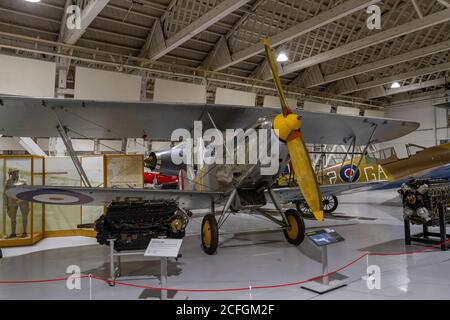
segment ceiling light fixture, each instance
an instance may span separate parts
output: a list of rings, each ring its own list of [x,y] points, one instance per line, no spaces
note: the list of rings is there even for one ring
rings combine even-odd
[[[277,56],[277,61],[280,62],[287,62],[289,59],[287,55],[284,51],[280,51]]]
[[[401,87],[400,83],[398,82],[394,82],[393,84],[392,82],[391,89],[396,89]]]
[[[289,61],[288,52],[288,51],[285,45],[282,45],[278,47],[275,52],[276,56],[276,60],[281,63]]]
[[[41,1],[42,0],[25,0],[25,1],[33,3],[37,3]]]

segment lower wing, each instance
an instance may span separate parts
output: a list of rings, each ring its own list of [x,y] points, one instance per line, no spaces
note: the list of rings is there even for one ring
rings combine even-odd
[[[37,203],[53,205],[77,205],[104,206],[116,201],[175,201],[181,208],[188,209],[202,209],[211,208],[211,201],[219,202],[225,195],[224,193],[171,190],[136,189],[114,188],[95,188],[73,187],[29,186],[22,186],[9,189],[7,192],[7,196],[15,199]]]
[[[351,183],[328,185],[321,185],[320,188],[322,195],[336,195],[334,196],[342,195],[348,193],[359,192],[373,190],[379,188],[388,184],[388,181],[376,181],[378,182],[355,183]],[[278,196],[280,200],[284,203],[291,202],[299,200],[303,200],[303,198],[298,187],[290,187],[286,188],[278,188],[273,190]]]

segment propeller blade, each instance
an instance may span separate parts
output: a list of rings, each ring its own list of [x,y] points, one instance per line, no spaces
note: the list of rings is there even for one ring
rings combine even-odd
[[[282,114],[277,116],[273,122],[274,129],[278,130],[279,138],[287,143],[288,148],[294,172],[297,182],[305,200],[318,221],[323,221],[324,217],[323,211],[322,198],[318,184],[316,175],[312,167],[309,154],[305,144],[302,138],[300,129],[301,125],[301,117],[294,114],[289,106],[283,90],[280,77],[279,77],[277,65],[274,59],[272,49],[267,38],[264,38],[264,45],[267,57],[268,63],[271,69],[273,78],[280,100]]]
[[[318,221],[324,221],[324,216],[322,204],[322,199],[316,176],[312,168],[309,154],[301,137],[288,141],[287,144],[294,173],[298,184],[305,199],[313,214]]]
[[[286,117],[288,115],[292,113],[292,111],[288,104],[282,87],[281,80],[278,74],[278,68],[273,56],[273,51],[268,40],[268,38],[264,38],[264,46],[266,53],[267,59],[272,72],[273,78],[278,95],[280,99],[281,106],[283,115]]]

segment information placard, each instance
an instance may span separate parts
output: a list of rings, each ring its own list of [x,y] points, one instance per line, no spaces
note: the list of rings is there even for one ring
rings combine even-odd
[[[315,245],[320,247],[344,241],[345,239],[333,229],[320,229],[322,230],[317,230],[306,233],[306,235]]]
[[[159,239],[153,238],[150,242],[145,252],[144,256],[157,257],[162,257],[177,258],[182,244],[183,239]]]

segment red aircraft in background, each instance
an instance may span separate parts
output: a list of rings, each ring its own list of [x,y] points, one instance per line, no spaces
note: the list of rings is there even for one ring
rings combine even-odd
[[[178,182],[178,176],[166,176],[162,175],[159,173],[149,172],[145,172],[144,175],[144,183],[147,184],[155,184],[159,185],[172,184],[177,184]]]

